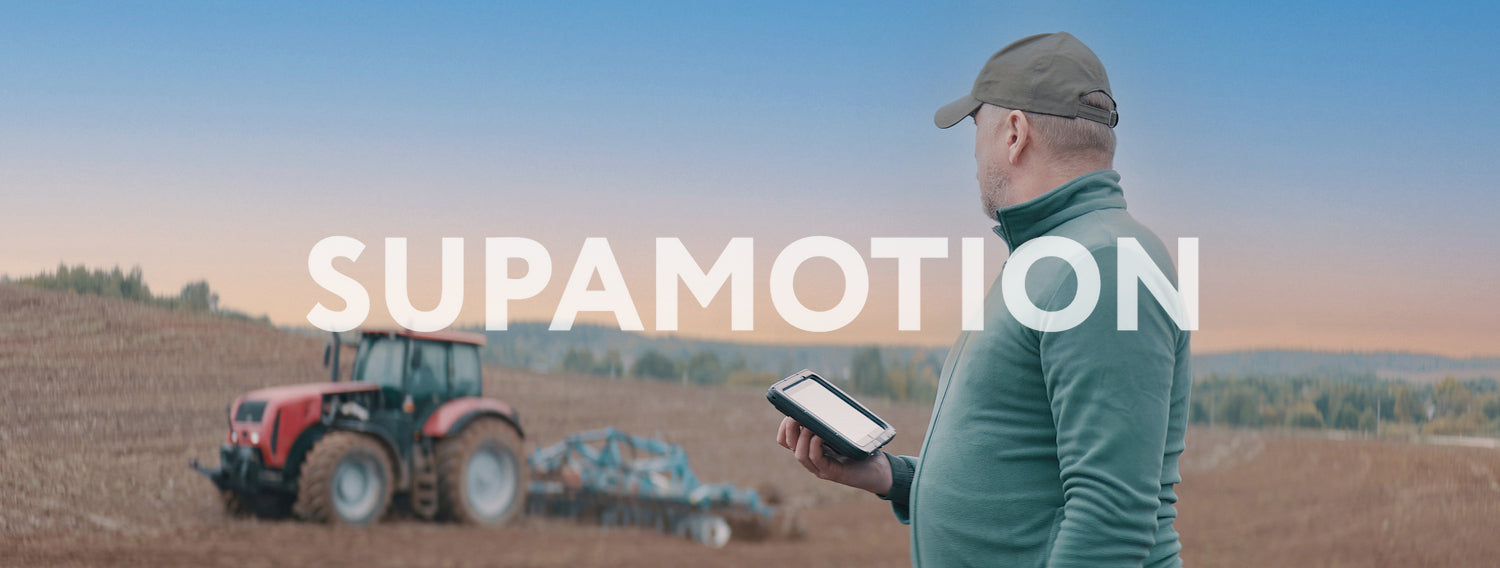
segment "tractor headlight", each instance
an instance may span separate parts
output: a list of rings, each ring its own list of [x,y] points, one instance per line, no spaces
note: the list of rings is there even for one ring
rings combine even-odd
[[[249,440],[251,445],[258,445],[260,442],[260,436],[258,431],[251,431],[249,434]]]
[[[238,443],[239,435],[237,431],[231,431],[229,438],[232,443]]]

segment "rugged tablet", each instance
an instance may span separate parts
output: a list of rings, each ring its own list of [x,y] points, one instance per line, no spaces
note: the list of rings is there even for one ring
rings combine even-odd
[[[839,456],[858,461],[872,456],[895,436],[895,429],[840,389],[810,370],[802,370],[775,383],[767,391],[767,399],[780,411],[814,433],[824,441],[825,446]]]

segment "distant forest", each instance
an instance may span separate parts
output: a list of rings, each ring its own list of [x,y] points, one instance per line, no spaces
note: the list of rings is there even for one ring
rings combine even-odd
[[[1492,368],[1494,359],[1456,359],[1409,353],[1332,353],[1289,351],[1260,351],[1194,356],[1195,377],[1189,416],[1194,424],[1255,428],[1290,428],[1440,435],[1500,435],[1500,384],[1491,376],[1463,378],[1446,377],[1436,383],[1384,378],[1379,373],[1470,371]],[[489,331],[488,361],[501,365],[611,377],[635,377],[697,384],[763,387],[788,374],[807,367],[821,373],[859,394],[901,401],[931,402],[947,349],[882,346],[789,346],[702,341],[667,335],[656,336],[582,324],[567,332],[550,332],[545,323],[519,323],[504,331]],[[1278,372],[1286,369],[1311,370],[1302,372]]]
[[[60,263],[56,271],[18,278],[13,280],[6,276],[0,277],[0,283],[12,283],[49,290],[121,299],[182,312],[210,314],[228,318],[259,322],[269,324],[268,316],[252,317],[244,313],[221,309],[218,305],[219,297],[206,281],[200,280],[186,284],[177,295],[156,296],[149,290],[140,267],[134,267],[128,272],[123,271],[117,266],[109,270],[91,269],[81,265],[70,267]]]
[[[812,369],[856,392],[900,401],[933,399],[946,349],[903,346],[802,346],[743,343],[698,340],[671,335],[649,335],[582,323],[565,332],[551,332],[545,322],[512,323],[506,331],[486,331],[489,347],[485,356],[489,363],[547,372],[560,371],[609,377],[634,377],[696,384],[767,387],[776,380],[802,369]]]
[[[1260,428],[1336,429],[1349,431],[1441,435],[1500,435],[1500,383],[1490,377],[1462,380],[1448,376],[1434,385],[1376,378],[1372,376],[1234,376],[1211,374],[1196,378],[1192,387],[1190,421],[1197,424]]]

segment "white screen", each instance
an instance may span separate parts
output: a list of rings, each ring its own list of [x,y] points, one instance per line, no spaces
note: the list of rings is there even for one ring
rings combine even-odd
[[[882,432],[883,428],[815,380],[804,379],[786,390],[787,396],[849,440],[859,445],[865,438]]]

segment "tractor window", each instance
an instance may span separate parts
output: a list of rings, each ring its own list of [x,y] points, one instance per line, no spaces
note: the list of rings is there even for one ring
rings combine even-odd
[[[447,344],[428,341],[415,341],[412,362],[412,380],[409,393],[419,405],[443,398],[447,391],[448,363]]]
[[[463,344],[453,344],[454,361],[453,378],[450,392],[452,397],[469,396],[477,396],[481,395],[480,380],[481,373],[479,357],[475,346]]]
[[[355,376],[357,380],[379,384],[384,388],[399,391],[402,387],[402,371],[404,355],[404,341],[392,339],[367,339]]]

